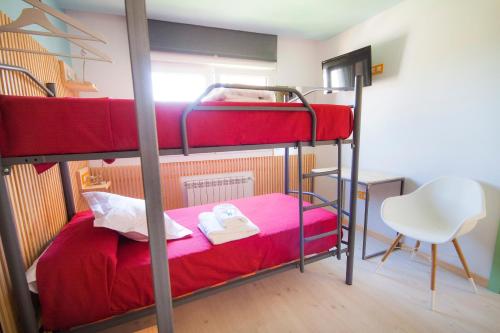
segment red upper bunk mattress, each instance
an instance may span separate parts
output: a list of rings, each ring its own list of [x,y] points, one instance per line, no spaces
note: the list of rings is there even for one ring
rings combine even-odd
[[[83,212],[76,215],[62,231],[39,260],[36,273],[44,326],[48,330],[63,329],[94,321],[153,304],[154,300],[148,243],[135,242],[121,237],[112,230],[92,227],[93,217],[90,212]],[[261,229],[259,234],[244,239],[213,246],[197,227],[199,213],[212,210],[213,205],[199,206],[168,211],[169,216],[193,231],[192,237],[167,242],[172,292],[173,298],[185,295],[199,289],[216,285],[232,279],[292,261],[299,257],[298,199],[282,194],[266,195],[230,201],[235,205]],[[337,218],[335,214],[323,208],[304,212],[305,237],[336,230]],[[336,246],[336,234],[306,243],[305,254],[311,254],[324,252]]]
[[[3,157],[13,157],[58,154],[88,153],[138,150],[138,145],[134,101],[103,98],[58,98],[10,96],[0,95],[0,152]],[[309,112],[257,111],[193,111],[188,118],[188,135],[190,147],[230,146],[241,145],[282,143],[311,140],[311,121]],[[317,140],[322,141],[348,138],[352,131],[353,116],[350,108],[346,106],[323,104],[312,104],[317,116]],[[156,110],[159,147],[162,149],[181,148],[181,114],[188,104],[184,103],[156,103]],[[255,103],[209,102],[202,105],[223,106],[301,106],[294,103]]]

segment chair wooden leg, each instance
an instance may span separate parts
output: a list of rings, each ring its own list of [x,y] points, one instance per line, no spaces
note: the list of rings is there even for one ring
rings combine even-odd
[[[389,256],[400,241],[403,236],[402,234],[398,234],[398,235],[393,242],[384,255],[378,265],[376,269],[377,272],[379,269]]]
[[[413,250],[412,249],[411,258],[413,259],[417,253],[420,247],[421,243],[419,240],[417,240],[415,246]]]
[[[469,269],[468,265],[462,251],[457,239],[453,239],[453,244],[462,264],[467,277],[471,283],[472,286],[475,293],[478,293],[477,288]]]
[[[432,259],[431,280],[431,310],[433,310],[434,312],[435,306],[436,286],[436,277],[437,257],[437,247],[436,243],[431,245],[432,249]]]

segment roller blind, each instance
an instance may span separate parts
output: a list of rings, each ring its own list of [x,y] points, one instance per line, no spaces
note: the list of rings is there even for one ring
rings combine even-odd
[[[177,23],[155,20],[148,20],[149,27],[150,45],[152,51],[174,52],[191,54],[214,55],[225,57],[238,58],[275,62],[277,61],[277,35],[272,35],[248,32]]]

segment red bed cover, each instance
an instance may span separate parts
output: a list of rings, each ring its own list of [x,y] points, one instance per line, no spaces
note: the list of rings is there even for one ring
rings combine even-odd
[[[122,151],[138,149],[137,131],[133,100],[125,100],[102,98],[58,98],[10,96],[0,95],[0,152],[3,157]],[[223,111],[195,111],[188,117],[188,132],[190,147],[199,147],[282,143],[301,141],[309,141],[311,137],[311,124],[310,115],[306,112],[252,111],[233,112]],[[352,130],[352,112],[348,106],[312,104],[317,116],[317,141],[349,138]],[[156,103],[159,147],[165,149],[181,147],[181,115],[187,103]],[[302,104],[284,103],[254,103],[210,102],[203,105],[226,106],[297,106]]]
[[[90,212],[83,212],[76,215],[57,237],[39,261],[37,268],[37,278],[44,328],[49,330],[64,329],[105,318],[154,303],[148,244],[133,241],[120,237],[112,230],[92,227],[93,217]],[[213,205],[199,206],[168,211],[169,216],[193,231],[192,237],[168,242],[167,244],[173,297],[178,297],[202,288],[216,285],[237,277],[292,261],[299,257],[298,202],[296,198],[282,194],[271,194],[231,201],[260,228],[261,232],[257,235],[240,240],[213,246],[197,228],[199,212],[212,210]],[[304,212],[305,237],[336,229],[337,219],[335,214],[324,209],[319,209]],[[337,237],[334,235],[306,243],[305,254],[325,252],[335,246]]]

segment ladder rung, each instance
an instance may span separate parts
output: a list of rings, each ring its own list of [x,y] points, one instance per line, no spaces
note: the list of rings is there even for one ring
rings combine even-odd
[[[342,214],[346,216],[350,216],[350,213],[347,211],[343,209],[342,212]],[[332,206],[334,207],[332,208],[338,209],[338,205],[336,204]]]
[[[304,206],[303,209],[304,211],[308,211],[314,209],[330,206],[332,206],[337,203],[337,200],[335,200],[333,201],[325,202],[311,205],[307,206]]]
[[[332,231],[331,231],[316,235],[304,238],[304,241],[307,242],[313,241],[319,239],[333,235],[336,235],[337,233],[337,229]]]
[[[345,245],[349,245],[349,242],[347,241],[342,240],[341,243]]]
[[[303,178],[311,178],[321,176],[326,176],[334,174],[338,174],[338,169],[332,168],[321,168],[319,169],[313,169],[312,168],[311,173],[303,174]]]

